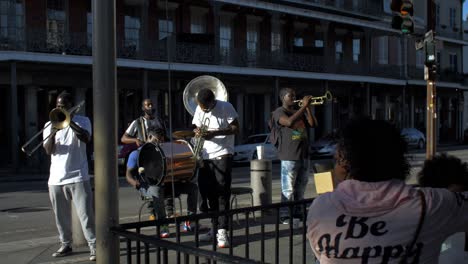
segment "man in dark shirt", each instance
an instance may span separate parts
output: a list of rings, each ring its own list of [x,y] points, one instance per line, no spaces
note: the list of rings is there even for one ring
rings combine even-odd
[[[273,120],[279,128],[279,141],[277,146],[278,156],[281,161],[281,181],[282,189],[281,202],[299,200],[303,199],[306,185],[308,181],[309,167],[308,150],[309,144],[307,128],[317,126],[317,121],[312,112],[310,104],[312,96],[305,96],[302,100],[302,106],[296,110],[296,94],[294,89],[290,88],[284,88],[280,90],[280,98],[282,102],[282,106],[276,109],[273,113]],[[280,209],[280,219],[283,224],[289,223],[289,214],[287,206]]]

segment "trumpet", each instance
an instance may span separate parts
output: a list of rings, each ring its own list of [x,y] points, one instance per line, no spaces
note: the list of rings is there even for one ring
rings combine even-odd
[[[83,101],[78,104],[67,111],[67,110],[60,108],[56,108],[52,109],[49,113],[49,118],[50,122],[41,130],[38,132],[29,140],[21,147],[22,151],[26,153],[30,157],[43,143],[45,141],[53,134],[52,132],[45,138],[40,142],[33,148],[29,150],[27,147],[39,136],[40,136],[47,127],[52,126],[53,129],[59,130],[63,129],[69,126],[71,121],[71,115],[78,111],[83,106],[85,101]]]
[[[330,91],[326,91],[326,93],[322,96],[316,97],[312,97],[309,105],[321,105],[328,101],[330,101],[333,99],[332,95]],[[302,100],[296,100],[293,102],[298,103],[299,107],[302,107],[303,105]]]

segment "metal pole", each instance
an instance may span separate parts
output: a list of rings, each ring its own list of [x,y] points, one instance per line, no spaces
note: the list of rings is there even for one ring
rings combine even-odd
[[[436,88],[435,84],[434,77],[430,77],[434,74],[429,73],[429,77],[427,81],[427,119],[426,132],[427,136],[426,151],[426,159],[432,159],[436,152],[436,114],[437,116],[436,109]]]
[[[115,0],[107,1],[93,1],[93,94],[94,137],[95,169],[95,190],[96,212],[97,258],[98,263],[119,263],[119,238],[108,230],[112,227],[118,225],[118,178],[116,149],[117,137],[117,101],[116,78],[116,48],[115,19],[116,9]]]
[[[428,70],[426,107],[427,107],[426,118],[426,155],[426,159],[431,159],[435,155],[436,151],[436,130],[437,106],[436,104],[437,100],[436,96],[435,75],[430,68],[426,70]],[[427,31],[435,30],[434,8],[434,4],[433,0],[427,0]]]
[[[18,95],[17,86],[17,71],[16,62],[12,62],[11,65],[10,86],[11,102],[11,108],[12,113],[11,122],[11,129],[10,127],[11,135],[11,158],[12,168],[16,171],[18,168],[18,156],[19,150],[18,137],[19,131],[18,126],[18,110],[17,93]]]

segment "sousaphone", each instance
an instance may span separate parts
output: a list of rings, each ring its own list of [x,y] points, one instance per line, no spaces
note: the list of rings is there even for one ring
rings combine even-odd
[[[183,94],[183,102],[186,109],[193,117],[197,105],[196,98],[198,93],[201,89],[206,88],[210,89],[214,94],[216,99],[222,101],[228,101],[228,94],[226,88],[222,82],[218,79],[212,76],[207,75],[203,75],[195,78],[188,83],[185,88]]]

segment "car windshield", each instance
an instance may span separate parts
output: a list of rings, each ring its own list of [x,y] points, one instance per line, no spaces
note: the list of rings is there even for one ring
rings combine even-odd
[[[261,135],[259,136],[252,136],[248,137],[246,142],[244,143],[247,144],[251,144],[264,143],[267,135]]]

